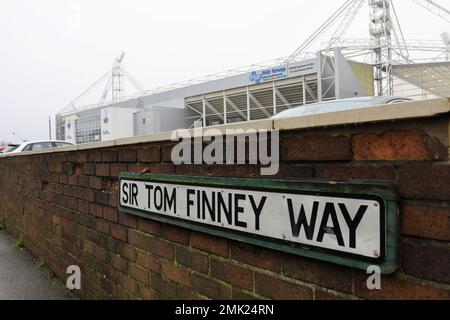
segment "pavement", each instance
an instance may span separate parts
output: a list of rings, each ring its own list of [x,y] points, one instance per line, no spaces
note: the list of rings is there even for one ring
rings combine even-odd
[[[51,276],[47,268],[38,268],[36,259],[25,248],[19,248],[14,245],[14,239],[4,231],[0,231],[0,300],[69,300],[76,299],[64,285],[61,281]]]

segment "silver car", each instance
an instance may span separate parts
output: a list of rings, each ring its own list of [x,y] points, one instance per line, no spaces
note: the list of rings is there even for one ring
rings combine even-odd
[[[329,113],[347,110],[367,108],[378,105],[398,103],[411,101],[411,99],[404,97],[359,97],[357,98],[341,99],[322,102],[299,106],[300,107],[295,107],[280,113],[271,118],[277,120],[286,118],[304,116],[316,114]]]
[[[52,148],[56,148],[60,147],[71,146],[75,144],[69,142],[56,140],[49,140],[45,141],[32,141],[24,142],[21,144],[17,146],[18,145],[13,146],[16,148],[7,149],[2,153],[8,153],[8,154],[24,152],[29,151],[39,151]]]

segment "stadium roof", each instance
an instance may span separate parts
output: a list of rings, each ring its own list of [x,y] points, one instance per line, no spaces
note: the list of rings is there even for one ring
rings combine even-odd
[[[406,82],[410,83],[419,88],[424,89],[437,96],[444,97],[450,96],[450,62],[439,62],[435,63],[429,63],[409,64],[395,65],[393,68],[393,72],[394,76],[401,79]]]

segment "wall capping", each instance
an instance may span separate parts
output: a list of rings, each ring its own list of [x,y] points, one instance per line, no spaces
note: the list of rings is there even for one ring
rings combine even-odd
[[[368,123],[405,120],[408,119],[429,118],[448,113],[450,113],[450,97],[448,98],[441,98],[422,101],[416,101],[387,105],[381,105],[370,108],[355,109],[351,110],[336,112],[332,114],[319,114],[308,116],[274,120],[269,119],[215,126],[208,127],[209,132],[207,136],[224,135],[227,130],[240,129],[246,130],[250,129],[271,131],[275,129],[280,131],[319,128],[361,124]],[[80,145],[50,149],[34,152],[25,152],[21,153],[0,155],[1,157],[25,156],[38,154],[57,153],[120,146],[154,142],[171,141],[172,132],[164,132],[162,133],[144,136],[140,136]],[[205,128],[186,130],[193,136],[206,136],[204,133]]]

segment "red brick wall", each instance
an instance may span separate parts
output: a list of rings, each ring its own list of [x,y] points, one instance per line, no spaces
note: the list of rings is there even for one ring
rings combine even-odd
[[[79,293],[82,298],[155,299],[258,299],[262,298],[285,299],[450,299],[450,164],[448,160],[448,142],[426,131],[434,122],[442,124],[442,119],[420,121],[338,128],[281,132],[281,167],[277,179],[381,179],[397,182],[401,190],[403,215],[402,266],[398,273],[382,277],[382,290],[369,291],[366,287],[367,275],[363,271],[278,252],[207,235],[120,213],[117,208],[119,172],[138,172],[148,167],[152,173],[210,176],[259,177],[259,167],[250,165],[231,166],[174,166],[170,161],[171,142],[167,141],[66,152],[0,158],[0,217],[6,221],[8,231],[17,236],[23,236],[27,248],[46,261],[50,269],[65,282],[65,269],[74,263],[82,268],[82,289]],[[445,126],[434,126],[435,131],[445,130]],[[439,132],[438,136],[448,136],[448,132]]]

